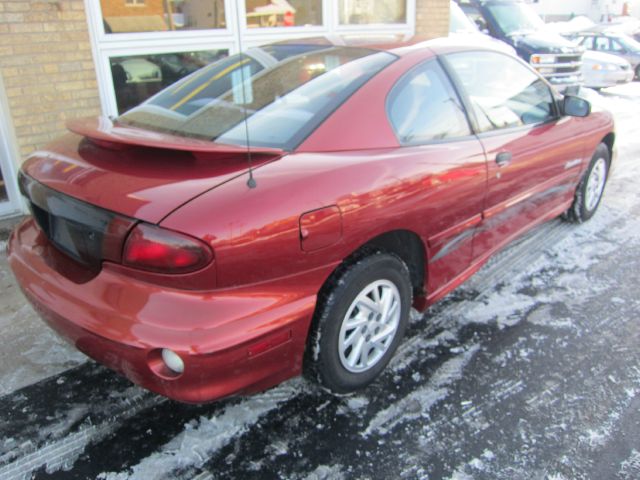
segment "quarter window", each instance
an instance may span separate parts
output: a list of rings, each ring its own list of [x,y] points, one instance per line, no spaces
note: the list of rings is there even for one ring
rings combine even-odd
[[[477,122],[479,130],[483,132],[493,130],[541,123],[549,121],[555,117],[554,99],[550,89],[540,76],[514,58],[494,52],[467,52],[449,55],[445,58],[466,92]]]
[[[401,144],[418,144],[432,141],[465,136],[471,133],[463,108],[445,73],[436,61],[432,60],[411,71],[401,79],[391,92],[388,99],[388,117]]]

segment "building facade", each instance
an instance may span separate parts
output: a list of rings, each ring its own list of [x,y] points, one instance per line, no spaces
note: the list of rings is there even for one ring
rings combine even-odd
[[[116,116],[207,63],[246,48],[283,39],[323,35],[363,35],[418,34],[434,37],[448,34],[450,0],[60,0],[2,0],[0,8],[0,217],[21,211],[22,207],[14,177],[22,159],[65,131],[65,122],[71,118],[96,115]]]

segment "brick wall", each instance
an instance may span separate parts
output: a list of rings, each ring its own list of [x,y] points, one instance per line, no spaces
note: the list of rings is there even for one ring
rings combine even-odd
[[[83,0],[44,1],[30,0],[0,0],[0,74],[3,78],[9,103],[9,110],[15,128],[19,151],[22,158],[65,131],[65,121],[70,118],[99,114],[100,110],[95,69],[93,61]]]
[[[449,16],[450,4],[449,0],[416,0],[416,34],[432,38],[443,36],[447,36],[449,28]]]

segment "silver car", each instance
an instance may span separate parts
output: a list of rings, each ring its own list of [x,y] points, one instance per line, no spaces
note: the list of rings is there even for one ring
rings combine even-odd
[[[630,63],[623,58],[613,55],[601,52],[586,50],[583,56],[582,72],[584,79],[584,85],[591,88],[598,89],[610,87],[631,82],[634,77],[634,71]]]
[[[604,31],[600,32],[582,32],[578,33],[573,36],[585,49],[612,54],[626,59],[632,66],[635,73],[635,78],[640,79],[640,43],[629,36],[621,33]]]

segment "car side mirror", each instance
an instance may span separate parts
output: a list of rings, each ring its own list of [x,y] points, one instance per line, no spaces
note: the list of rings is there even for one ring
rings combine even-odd
[[[564,97],[563,104],[563,111],[564,115],[572,116],[577,117],[587,117],[591,112],[591,106],[590,102],[582,98],[574,96],[569,95]]]

